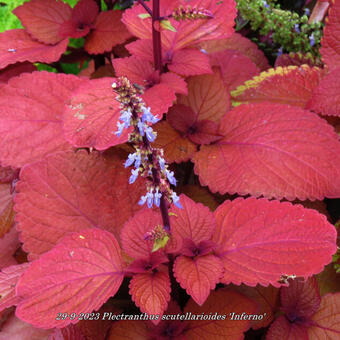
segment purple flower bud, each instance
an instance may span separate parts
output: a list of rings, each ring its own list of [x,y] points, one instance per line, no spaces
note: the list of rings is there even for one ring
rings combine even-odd
[[[263,2],[263,6],[268,9],[270,8],[270,7],[266,1],[264,0]]]
[[[283,51],[283,49],[281,46],[278,50],[277,55],[278,56],[282,55]]]
[[[309,37],[311,47],[313,47],[315,44],[315,40],[313,32]]]
[[[138,176],[139,169],[133,169],[131,172],[132,174],[129,179],[129,184],[130,184],[134,183]]]
[[[135,163],[134,165],[137,170],[140,166],[141,164],[141,157],[139,153],[137,154],[136,155],[135,159]]]
[[[139,202],[137,203],[140,205],[144,205],[146,201],[147,198],[146,195],[145,196],[141,196],[141,198]]]
[[[148,142],[153,142],[155,140],[156,136],[155,132],[154,132],[150,126],[149,126],[145,128],[145,132],[148,140],[150,141]]]
[[[183,209],[183,208],[179,201],[181,199],[177,196],[176,192],[172,192],[172,193],[171,197],[173,202],[175,205],[176,206],[181,209]]]
[[[156,118],[151,112],[149,106],[148,108],[142,107],[143,114],[142,117],[142,122],[149,122],[153,124],[159,121],[161,119]]]
[[[117,124],[118,130],[114,133],[119,137],[120,137],[122,133],[124,128],[124,124],[119,122],[117,122]]]
[[[295,24],[294,27],[294,31],[295,29],[296,33],[300,34],[301,32],[298,24]]]
[[[144,128],[145,130],[145,124],[141,121],[139,120],[137,124],[139,131],[140,135],[143,137],[145,133],[144,130],[145,132]]]
[[[167,170],[165,170],[168,181],[175,186],[176,186],[177,182],[174,176],[174,172],[172,170],[171,172]]]
[[[125,123],[125,128],[128,128],[130,126],[130,122],[132,114],[131,110],[129,107],[128,110],[124,111],[121,112],[121,115],[119,119],[123,122]]]
[[[159,193],[159,189],[157,188],[155,193],[154,196],[154,203],[158,208],[160,205],[160,199],[162,195],[162,193]]]
[[[154,196],[152,192],[153,190],[154,189],[150,189],[149,193],[148,191],[146,195],[147,197],[147,202],[148,208],[151,208],[153,204],[153,196]]]
[[[165,160],[161,157],[159,157],[159,165],[162,171],[163,169],[164,171],[165,165]]]
[[[308,16],[310,15],[310,11],[309,8],[305,8],[304,10],[304,14]]]

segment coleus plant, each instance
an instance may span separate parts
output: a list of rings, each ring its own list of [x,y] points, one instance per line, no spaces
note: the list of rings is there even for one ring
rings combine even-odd
[[[60,1],[32,0],[14,9],[24,28],[0,33],[1,94],[0,99],[0,189],[0,293],[1,339],[240,339],[256,331],[271,339],[301,339],[338,338],[340,333],[340,294],[332,276],[332,264],[323,271],[337,249],[337,233],[321,200],[340,197],[340,147],[338,129],[340,87],[339,80],[340,40],[336,34],[340,19],[340,2],[332,2],[321,46],[324,67],[315,66],[316,60],[301,54],[281,56],[276,68],[272,68],[263,53],[248,39],[232,29],[237,14],[235,1],[192,0],[137,2],[124,11],[115,8],[116,1],[105,1],[105,10],[100,1],[79,0],[74,8]],[[74,62],[89,66],[77,75],[63,74],[61,64]],[[51,64],[57,72],[36,71],[37,63]],[[80,49],[69,44],[69,38],[80,39]],[[323,293],[321,297],[315,274]]]

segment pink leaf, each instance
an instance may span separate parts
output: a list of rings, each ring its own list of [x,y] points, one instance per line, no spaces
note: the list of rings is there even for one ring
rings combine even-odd
[[[323,33],[323,37],[321,41],[321,45],[320,52],[322,56],[322,59],[329,69],[332,70],[340,66],[340,27],[339,23],[340,17],[340,3],[336,1],[332,1],[331,7],[329,13]]]
[[[306,108],[321,114],[324,115],[328,115],[340,117],[340,99],[339,95],[340,91],[340,83],[339,79],[340,75],[340,67],[328,74],[320,81],[319,85],[315,89],[309,102],[307,103]]]
[[[3,236],[0,240],[0,268],[2,268],[17,264],[17,263],[13,256],[16,250],[20,247],[20,243],[18,237],[18,233],[16,230],[16,228],[12,227],[10,231]]]
[[[199,175],[201,185],[208,185],[212,192],[248,194],[255,196],[263,195],[269,198],[274,197],[280,199],[284,197],[290,200],[297,198],[304,200],[308,198],[312,200],[328,197],[332,198],[340,196],[340,146],[337,135],[332,128],[322,119],[308,111],[285,105],[265,103],[240,105],[225,115],[220,125],[220,134],[225,136],[215,144],[201,147],[200,151],[194,155],[195,173]]]
[[[169,70],[175,73],[179,74],[183,76],[190,76],[203,74],[212,73],[211,66],[210,68],[209,58],[205,54],[198,50],[192,49],[182,49],[175,52],[171,61],[167,66]]]
[[[187,292],[197,304],[202,305],[206,300],[210,293],[210,290],[213,290],[218,282],[219,282],[223,272],[223,264],[221,260],[214,255],[206,255],[192,258],[185,256],[180,256],[176,258],[174,265],[174,274],[177,280],[183,289],[186,289]]]
[[[325,265],[329,263],[336,249],[336,232],[334,226],[327,221],[326,217],[313,210],[304,208],[300,205],[293,205],[287,202],[271,201],[264,199],[247,198],[246,200],[239,198],[233,201],[225,201],[215,212],[217,227],[213,235],[213,239],[218,245],[214,253],[223,260],[225,270],[222,282],[226,284],[232,282],[238,285],[244,283],[250,286],[254,286],[258,283],[265,286],[271,284],[276,287],[280,286],[279,281],[282,275],[293,275],[307,277],[320,272]]]
[[[22,29],[14,29],[0,33],[0,69],[4,68],[8,65],[26,61],[35,62],[51,63],[57,61],[66,50],[68,43],[68,39],[64,39],[55,45],[46,45],[32,39],[26,31]]]
[[[79,78],[72,75],[58,74],[47,72],[36,72],[29,74],[23,74],[19,77],[11,79],[9,83],[2,88],[2,95],[0,99],[1,114],[0,123],[0,132],[2,136],[0,143],[1,154],[0,158],[3,165],[10,165],[16,167],[20,167],[29,162],[35,161],[54,151],[71,149],[71,146],[66,142],[62,133],[61,120],[61,115],[64,104],[68,99],[72,90],[84,81]]]
[[[22,73],[31,73],[37,70],[37,69],[34,64],[27,62],[19,62],[12,65],[7,66],[6,68],[0,71],[0,84],[2,83],[6,83],[13,77],[19,76]]]
[[[28,263],[22,263],[24,264],[10,266],[2,269],[0,273],[0,311],[11,306],[16,305],[20,302],[20,297],[15,296],[15,287],[20,277],[29,265]]]
[[[167,308],[168,303],[170,299],[170,281],[166,266],[158,267],[157,272],[135,274],[131,280],[129,286],[131,296],[136,305],[140,308],[141,312],[154,315],[159,315],[158,323],[161,319],[163,313]]]
[[[78,322],[77,318],[73,319],[57,320],[58,313],[89,313],[97,309],[110,297],[115,295],[121,284],[124,276],[122,272],[122,260],[119,245],[114,236],[108,232],[95,228],[91,228],[78,233],[73,233],[67,236],[49,252],[44,254],[37,260],[31,264],[19,281],[16,288],[17,295],[23,298],[17,307],[16,312],[17,317],[39,328],[65,327],[69,324]]]
[[[22,24],[31,35],[34,38],[46,44],[55,44],[64,39],[64,37],[59,34],[59,29],[63,23],[71,18],[71,12],[72,10],[69,5],[62,2],[63,1],[47,0],[32,0],[16,8],[13,12],[20,20]]]
[[[120,238],[122,243],[122,247],[125,252],[131,257],[136,259],[141,258],[148,258],[151,253],[153,246],[153,241],[149,241],[145,240],[146,233],[154,229],[158,224],[162,225],[160,213],[153,211],[149,209],[144,209],[139,212],[125,224],[121,232]]]
[[[92,24],[98,14],[98,6],[94,0],[80,0],[76,5],[72,11],[72,15],[71,19],[66,22],[60,27],[59,32],[60,35],[66,37],[79,38],[87,35],[92,27]]]
[[[101,54],[105,52],[110,52],[114,46],[122,43],[126,40],[131,36],[121,21],[121,11],[116,10],[110,11],[102,12],[98,15],[94,23],[94,28],[86,39],[85,46],[84,46],[86,51],[91,54]]]
[[[76,152],[62,152],[54,154],[39,162],[24,167],[21,172],[20,180],[17,184],[17,194],[15,198],[15,204],[17,227],[21,232],[21,240],[24,244],[24,250],[35,256],[49,250],[64,236],[69,232],[76,231],[95,226],[109,231],[118,236],[123,225],[140,207],[137,203],[141,195],[145,193],[144,183],[143,179],[138,179],[133,190],[128,183],[129,173],[123,165],[126,154],[121,156],[116,155],[111,159],[106,159],[96,153],[89,154],[85,151]]]
[[[173,237],[177,239],[177,247],[180,247],[181,242],[185,239],[190,239],[197,245],[203,241],[210,240],[212,234],[215,228],[216,224],[213,213],[209,209],[209,208],[200,203],[195,202],[185,195],[183,193],[180,197],[180,202],[184,209],[180,209],[174,206],[171,210],[175,215],[171,217],[171,224]]]

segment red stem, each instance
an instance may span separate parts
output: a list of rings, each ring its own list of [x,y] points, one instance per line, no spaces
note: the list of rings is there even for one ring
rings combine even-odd
[[[159,0],[154,0],[153,2],[152,19],[152,31],[153,49],[154,61],[155,69],[162,73],[162,59],[161,40],[161,32],[154,27],[160,28],[159,25],[160,11],[160,7]]]

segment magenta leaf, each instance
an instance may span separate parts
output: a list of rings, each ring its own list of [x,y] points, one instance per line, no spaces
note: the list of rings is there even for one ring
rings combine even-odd
[[[29,264],[24,262],[23,264],[10,266],[2,269],[0,273],[0,311],[11,306],[16,305],[20,302],[20,297],[15,296],[15,287],[21,275],[25,271]]]
[[[37,41],[32,39],[26,31],[22,29],[14,29],[0,33],[0,69],[2,69],[8,65],[24,61],[49,63],[57,61],[66,50],[68,43],[68,39],[64,39],[55,45],[46,45]]]
[[[183,289],[186,289],[187,292],[197,304],[202,305],[210,294],[210,290],[213,290],[222,277],[223,271],[223,264],[221,260],[214,255],[206,255],[192,258],[185,256],[180,256],[176,258],[174,265],[174,274],[177,280]]]
[[[311,340],[308,336],[307,328],[303,325],[295,323],[292,323],[287,320],[285,316],[281,315],[273,322],[268,331],[266,338],[266,340]]]
[[[332,127],[316,115],[310,112],[299,108],[281,104],[260,103],[239,106],[227,113],[221,121],[219,133],[225,137],[212,145],[202,146],[199,152],[194,155],[195,173],[199,175],[201,185],[208,185],[211,191],[215,192],[246,195],[272,197],[280,199],[284,197],[290,200],[321,199],[325,197],[335,198],[340,196],[340,144],[337,135]]]
[[[132,192],[128,182],[129,172],[124,169],[123,164],[127,154],[117,155],[108,159],[95,152],[88,154],[85,150],[76,152],[61,152],[54,154],[39,162],[24,167],[21,172],[19,181],[16,186],[17,194],[15,198],[15,204],[17,227],[21,232],[21,240],[24,244],[24,250],[34,257],[52,248],[66,234],[73,231],[77,231],[94,226],[111,232],[118,237],[123,224],[137,211],[142,209],[137,203],[145,189],[143,179],[138,179]]]
[[[120,248],[116,239],[111,233],[95,228],[91,228],[78,233],[73,233],[67,236],[50,251],[44,254],[37,260],[31,264],[19,281],[16,288],[17,295],[23,299],[16,308],[16,315],[22,320],[40,328],[64,327],[71,323],[79,322],[76,317],[73,321],[69,318],[58,320],[58,313],[77,313],[89,313],[97,309],[110,297],[115,295],[120,286],[124,276],[122,269],[123,265]]]
[[[307,209],[299,205],[292,205],[291,203],[252,198],[244,199],[239,198],[233,201],[225,201],[215,212],[217,227],[213,235],[213,239],[218,245],[214,253],[222,259],[225,271],[222,282],[226,284],[231,282],[238,285],[244,283],[250,286],[254,286],[258,283],[264,286],[271,284],[276,287],[280,286],[279,281],[282,275],[290,275],[301,276],[306,278],[321,271],[325,265],[329,263],[336,250],[336,230],[327,220],[325,216],[312,209]]]
[[[129,284],[130,292],[132,299],[138,307],[140,307],[141,312],[159,316],[158,322],[159,322],[163,313],[167,308],[168,303],[170,299],[170,281],[167,266],[161,266],[156,270],[151,272],[138,274],[134,275]]]
[[[2,87],[2,95],[0,98],[0,130],[2,137],[0,141],[0,148],[1,152],[0,159],[3,165],[10,165],[13,167],[20,167],[27,163],[35,161],[50,153],[55,151],[71,149],[71,147],[65,140],[62,132],[61,119],[61,115],[64,104],[69,98],[71,91],[84,81],[81,79],[72,75],[58,74],[47,72],[34,72],[30,74],[25,73],[18,77],[11,79],[8,84]]]

